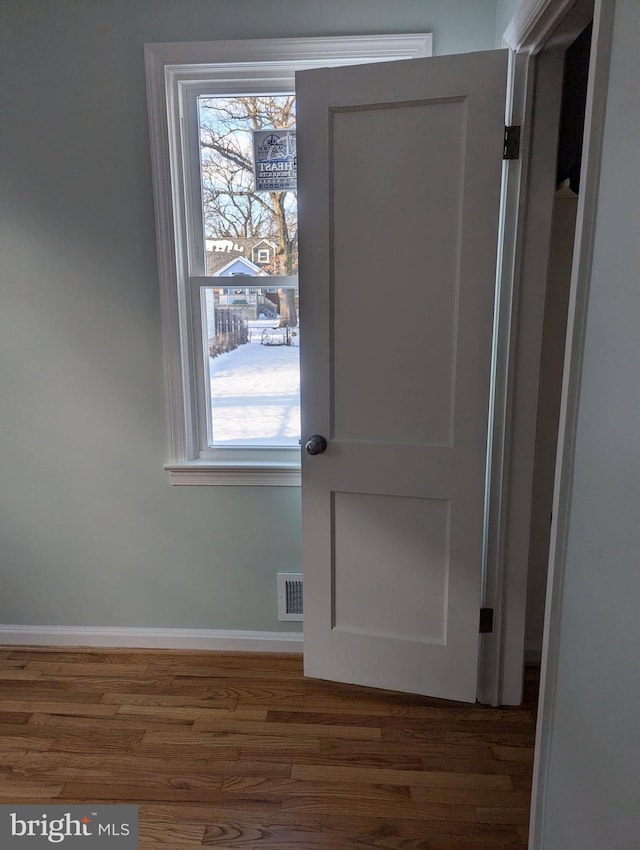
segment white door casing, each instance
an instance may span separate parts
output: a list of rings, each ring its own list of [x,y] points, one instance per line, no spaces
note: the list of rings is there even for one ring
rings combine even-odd
[[[303,455],[303,527],[305,607],[305,672],[311,676],[469,701],[476,698],[492,338],[507,61],[507,51],[481,53],[304,72],[297,75],[300,271],[303,332],[302,361],[303,443],[313,432],[326,436],[329,448],[319,456]]]

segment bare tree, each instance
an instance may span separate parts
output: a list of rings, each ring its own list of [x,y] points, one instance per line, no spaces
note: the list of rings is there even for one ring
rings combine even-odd
[[[295,299],[295,294],[293,288],[278,288],[279,303],[280,327],[297,327],[298,323],[298,317]]]
[[[276,250],[272,274],[291,275],[296,267],[297,224],[295,204],[287,201],[288,192],[256,192],[254,186],[251,141],[251,131],[264,128],[280,129],[295,126],[295,96],[283,96],[202,98],[200,106],[204,217],[207,235],[217,238],[263,236],[275,242]],[[283,292],[282,301],[288,301],[290,297]]]
[[[270,229],[270,212],[259,203],[250,188],[240,190],[234,175],[208,161],[203,163],[202,174],[204,223],[207,236],[214,238],[257,237]]]

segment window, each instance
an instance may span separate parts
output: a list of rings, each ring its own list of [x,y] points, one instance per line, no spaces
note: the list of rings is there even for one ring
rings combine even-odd
[[[200,301],[205,310],[202,327],[206,361],[205,380],[197,401],[204,406],[202,421],[206,421],[206,445],[201,445],[201,452],[235,447],[300,450],[299,344],[297,273],[297,209],[295,185],[286,191],[280,184],[289,182],[279,177],[270,178],[268,190],[255,185],[253,161],[254,132],[264,133],[268,139],[289,141],[289,150],[263,145],[268,153],[267,174],[282,174],[282,169],[292,169],[295,162],[295,96],[291,91],[281,94],[197,95],[196,112],[200,152],[194,197],[199,209],[192,211],[198,231],[203,230],[205,277],[243,277],[243,289],[204,285],[200,279]],[[273,240],[277,250],[270,264],[268,248],[264,248],[266,236]],[[247,288],[247,276],[266,285],[261,288]],[[255,254],[262,267],[250,260]],[[193,128],[184,130],[186,137]]]
[[[302,339],[298,310],[296,193],[275,179],[265,181],[265,194],[255,191],[251,163],[253,130],[267,130],[260,138],[279,163],[295,156],[295,70],[430,55],[430,35],[414,35],[146,45],[145,49],[158,243],[170,455],[166,468],[175,484],[240,484],[299,485],[300,477],[299,345]]]

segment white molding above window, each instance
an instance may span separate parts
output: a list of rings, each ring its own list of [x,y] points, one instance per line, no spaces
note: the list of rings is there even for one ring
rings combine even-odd
[[[148,59],[152,56],[159,65],[190,73],[193,80],[199,76],[199,72],[194,66],[202,68],[216,64],[239,65],[246,63],[298,63],[299,69],[336,64],[387,61],[424,57],[432,55],[432,33],[427,33],[409,34],[267,39],[232,40],[207,42],[189,42],[145,44],[145,55]]]
[[[432,55],[432,36],[424,33],[387,36],[275,39],[145,44],[145,59],[157,238],[169,448],[169,458],[165,466],[175,484],[232,484],[284,486],[300,484],[299,449],[203,450],[202,417],[198,415],[198,393],[202,363],[190,280],[192,275],[204,275],[204,246],[186,236],[191,232],[196,187],[193,172],[185,167],[183,123],[188,120],[196,96],[206,91],[224,95],[290,92],[295,89],[295,71],[309,68],[418,58]]]

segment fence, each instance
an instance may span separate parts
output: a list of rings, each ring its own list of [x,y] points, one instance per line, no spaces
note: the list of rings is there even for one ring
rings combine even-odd
[[[222,353],[230,351],[247,342],[249,338],[248,331],[248,322],[242,315],[240,311],[216,307],[214,317],[214,335],[209,338],[209,355],[214,357]]]

